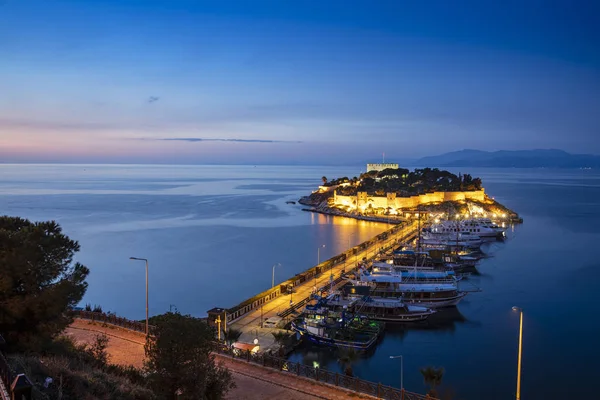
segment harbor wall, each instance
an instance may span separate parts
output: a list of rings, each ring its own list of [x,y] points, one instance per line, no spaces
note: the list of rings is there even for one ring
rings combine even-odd
[[[338,195],[334,191],[333,204],[330,206],[349,207],[357,209],[364,209],[370,206],[373,208],[389,208],[398,209],[413,208],[423,204],[434,203],[439,203],[447,201],[457,201],[474,200],[482,202],[485,200],[485,191],[482,189],[477,191],[437,192],[408,197],[399,197],[394,193],[388,193],[384,196],[377,196],[369,195],[365,192],[358,192],[356,196],[346,196]]]

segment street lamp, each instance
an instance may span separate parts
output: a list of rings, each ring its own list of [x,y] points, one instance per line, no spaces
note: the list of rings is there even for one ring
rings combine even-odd
[[[320,250],[321,248],[325,248],[325,243],[317,248],[317,267],[320,263]],[[317,270],[315,266],[315,290],[317,287]]]
[[[401,355],[397,355],[399,356],[390,356],[390,359],[398,359],[399,357],[401,364],[401,390],[404,390],[403,385],[403,356]]]
[[[317,265],[321,264],[320,263],[320,250],[321,248],[325,248],[326,247],[324,243],[323,245],[322,245],[317,248],[318,252],[318,258]]]
[[[145,262],[146,278],[146,326],[145,328],[146,333],[147,337],[149,333],[148,312],[148,260],[144,258],[130,257],[130,260],[134,260],[143,261]]]
[[[518,359],[517,384],[516,395],[516,400],[520,400],[520,396],[521,374],[522,348],[522,342],[523,320],[523,312],[522,308],[513,305],[512,310],[520,313],[520,323],[519,336]]]
[[[275,267],[279,266],[280,268],[281,264],[280,263],[276,263],[278,264],[273,265],[272,272],[272,289],[274,286],[274,273]]]

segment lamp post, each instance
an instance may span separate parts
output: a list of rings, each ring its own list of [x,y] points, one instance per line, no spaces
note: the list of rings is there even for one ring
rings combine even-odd
[[[316,249],[318,250],[317,265],[321,264],[320,263],[320,250],[321,248],[325,248],[325,244],[324,244],[320,246]]]
[[[145,328],[146,333],[147,337],[149,333],[148,312],[148,260],[144,258],[130,257],[130,260],[134,260],[143,261],[145,262],[146,280],[146,326]]]
[[[513,305],[512,310],[520,313],[520,321],[519,336],[518,359],[517,381],[516,398],[518,400],[520,400],[521,372],[522,350],[522,343],[523,321],[523,309]]]
[[[317,267],[320,263],[320,250],[321,248],[325,248],[325,243],[317,248]],[[315,290],[317,287],[317,271],[315,266]]]
[[[273,265],[272,270],[272,289],[274,286],[274,273],[275,267],[280,266],[282,265],[280,263],[276,263],[278,264]]]
[[[215,321],[218,325],[218,339],[219,343],[221,339],[221,334],[220,336],[221,330],[221,323],[220,314],[215,320]]]
[[[401,376],[400,374],[401,380],[401,390],[404,390],[403,385],[403,356],[401,355],[397,355],[399,356],[390,356],[390,359],[398,359],[399,357],[401,364]]]

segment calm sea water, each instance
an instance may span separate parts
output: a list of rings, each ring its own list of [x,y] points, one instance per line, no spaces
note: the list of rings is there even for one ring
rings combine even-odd
[[[228,307],[270,286],[273,263],[283,264],[275,270],[278,282],[317,263],[317,248],[323,243],[322,260],[386,229],[386,225],[301,212],[301,206],[285,204],[286,200],[296,200],[318,186],[322,174],[331,177],[359,175],[360,167],[220,166],[0,165],[0,214],[16,215],[36,220],[56,219],[67,234],[82,244],[76,259],[90,268],[89,289],[82,303],[102,304],[103,308],[131,318],[144,318],[144,264],[128,260],[131,255],[150,259],[150,313],[162,313],[174,304],[181,312],[201,316],[214,306]],[[507,399],[515,396],[518,316],[510,310],[514,304],[525,309],[522,397],[554,399],[596,398],[597,392],[592,383],[600,371],[598,361],[600,357],[597,287],[600,281],[600,264],[596,249],[600,241],[600,172],[585,170],[522,170],[462,169],[481,178],[488,193],[520,214],[526,221],[509,232],[509,240],[492,244],[483,249],[491,256],[479,266],[480,275],[471,277],[465,288],[481,287],[482,292],[470,294],[457,308],[437,314],[433,320],[414,328],[390,327],[376,349],[358,361],[353,370],[362,378],[398,386],[400,378],[399,360],[390,360],[389,355],[404,355],[404,385],[409,390],[425,392],[419,368],[430,365],[446,368],[441,391],[462,399]],[[315,360],[324,368],[340,371],[335,351],[300,349],[290,357],[312,365]]]

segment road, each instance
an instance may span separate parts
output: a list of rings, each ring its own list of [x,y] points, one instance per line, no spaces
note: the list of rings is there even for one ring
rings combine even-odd
[[[284,399],[294,400],[327,399],[335,400],[350,399],[376,399],[372,396],[347,390],[305,378],[263,367],[237,359],[233,359],[219,354],[215,354],[217,363],[224,365],[232,374],[237,387],[229,392],[226,397],[227,400],[257,400]],[[75,319],[73,323],[65,330],[64,334],[70,337],[79,344],[93,344],[97,336],[103,334],[107,336],[108,340],[107,352],[109,357],[109,363],[126,366],[143,367],[145,357],[144,346],[146,337],[143,333],[132,331],[111,325],[79,319]]]

